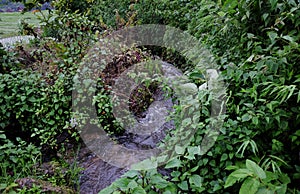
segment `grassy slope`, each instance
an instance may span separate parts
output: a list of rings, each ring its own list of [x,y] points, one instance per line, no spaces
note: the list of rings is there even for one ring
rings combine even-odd
[[[19,31],[19,24],[21,19],[25,19],[26,22],[30,24],[32,24],[36,26],[38,25],[39,21],[37,18],[37,15],[42,15],[39,13],[35,13],[35,14],[31,12],[27,12],[23,14],[19,12],[4,12],[0,13],[0,38],[4,38],[13,36],[18,35]]]

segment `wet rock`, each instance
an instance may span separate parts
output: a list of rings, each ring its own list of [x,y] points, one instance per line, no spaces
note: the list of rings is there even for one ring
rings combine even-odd
[[[79,156],[80,167],[84,168],[80,177],[80,193],[83,194],[90,194],[97,193],[103,189],[108,186],[114,181],[126,172],[126,170],[124,169],[118,168],[107,163],[103,161],[94,154],[87,148],[86,147],[81,149]]]

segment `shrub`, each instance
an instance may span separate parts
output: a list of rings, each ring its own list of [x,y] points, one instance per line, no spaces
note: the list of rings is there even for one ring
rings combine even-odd
[[[1,95],[5,98],[1,99],[5,104],[1,106],[1,128],[5,130],[11,136],[24,132],[28,138],[36,136],[38,137],[40,143],[54,144],[56,135],[63,129],[65,122],[69,117],[70,102],[71,98],[70,96],[66,96],[64,89],[64,85],[63,74],[61,74],[60,79],[56,81],[54,85],[50,86],[44,81],[42,80],[40,75],[35,73],[23,70],[16,72],[14,71],[9,74],[0,74],[1,80]],[[15,124],[19,125],[20,129],[10,126]],[[9,130],[15,130],[13,131],[7,131]]]
[[[37,169],[36,163],[40,162],[41,157],[41,153],[39,148],[30,143],[27,143],[19,138],[17,138],[17,145],[8,139],[2,131],[0,131],[0,140],[1,144],[0,149],[0,166],[1,170],[0,177],[0,183],[1,187],[0,190],[6,189],[10,186],[7,184],[13,182],[16,178],[21,177],[25,177],[35,173]]]
[[[204,155],[194,152],[199,145],[209,128],[207,119],[200,120],[194,139],[186,149],[180,151],[180,156],[169,161],[165,167],[172,169],[171,176],[162,178],[176,184],[172,186],[176,192],[235,193],[240,189],[239,185],[224,188],[225,183],[231,176],[224,169],[235,164],[241,168],[247,157],[262,166],[264,171],[274,171],[268,174],[274,177],[282,177],[284,172],[292,179],[289,185],[287,179],[275,181],[281,188],[288,187],[287,192],[297,192],[299,177],[299,151],[297,147],[299,143],[299,112],[300,91],[298,85],[300,72],[298,67],[299,59],[299,23],[297,19],[300,13],[299,4],[294,1],[241,1],[229,0],[227,1],[200,1],[197,10],[191,10],[191,22],[187,22],[188,31],[195,36],[209,48],[214,55],[222,71],[222,76],[228,87],[227,111],[224,124],[214,146]],[[124,190],[129,192],[132,178],[130,175],[121,179],[104,191]],[[145,184],[134,179],[138,186],[142,187],[145,193],[150,192],[165,192],[164,187],[160,188],[150,181]],[[209,118],[210,104],[204,104],[199,118]],[[185,29],[175,20],[169,19],[177,26]],[[171,12],[163,18],[171,18],[175,16]],[[148,176],[146,171],[145,176],[150,179],[159,172]],[[120,182],[126,185],[120,186]],[[247,184],[252,181],[246,180]]]
[[[299,69],[296,64],[298,60],[296,56],[299,52],[297,43],[299,31],[290,28],[291,24],[298,26],[299,25],[294,18],[300,14],[298,4],[294,2],[278,2],[268,1],[259,5],[258,2],[250,2],[244,1],[237,3],[237,1],[227,1],[223,4],[219,4],[212,2],[204,2],[198,13],[198,17],[191,22],[189,29],[194,34],[202,41],[211,47],[211,51],[214,52],[223,70],[224,79],[228,83],[229,97],[227,108],[228,119],[225,123],[226,130],[231,139],[233,145],[239,142],[245,142],[253,139],[260,150],[264,150],[264,155],[274,155],[278,156],[289,164],[288,168],[279,161],[278,162],[286,172],[290,172],[289,167],[295,167],[299,159],[295,158],[298,151],[294,150],[298,144],[294,135],[297,131],[298,122],[295,122],[299,116],[299,109],[293,106],[299,102],[299,90],[296,85],[299,75]],[[246,150],[248,150],[246,157],[251,157],[256,158],[255,154],[251,153],[249,145]],[[238,139],[233,139],[235,135]],[[292,135],[295,139],[290,139]],[[289,177],[294,177],[291,173]]]
[[[254,193],[252,194],[259,193],[286,193],[287,191],[287,184],[291,182],[290,181],[289,177],[285,174],[281,174],[279,175],[275,173],[269,171],[265,171],[259,166],[254,162],[250,160],[246,160],[246,168],[240,168],[235,166],[227,167],[227,169],[237,169],[229,175],[227,179],[225,184],[225,188],[231,186],[242,179],[243,183],[239,191],[239,193],[250,193],[248,194]]]

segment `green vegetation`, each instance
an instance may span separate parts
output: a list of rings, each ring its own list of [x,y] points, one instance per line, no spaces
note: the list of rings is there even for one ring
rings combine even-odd
[[[24,22],[31,24],[29,25],[39,26],[40,21],[38,18],[38,16],[42,15],[39,13],[27,12],[23,13],[19,12],[4,12],[0,13],[0,38],[4,38],[14,36],[19,35],[21,24],[22,21],[26,21]],[[45,11],[42,12],[46,13]]]
[[[208,92],[199,91],[191,106],[187,108],[179,104],[175,106],[174,120],[177,128],[166,136],[165,142],[177,142],[190,132],[182,130],[182,125],[194,127],[196,132],[190,144],[183,146],[174,146],[176,156],[167,161],[163,168],[170,170],[170,175],[162,175],[152,162],[146,161],[141,165],[154,166],[149,170],[131,170],[100,193],[242,193],[288,193],[295,194],[299,193],[300,169],[299,149],[300,141],[300,90],[299,86],[300,78],[299,60],[300,52],[300,3],[292,0],[245,1],[247,0],[205,1],[146,0],[140,1],[127,1],[75,0],[71,2],[63,0],[53,2],[57,10],[40,19],[42,31],[37,40],[26,46],[20,46],[9,52],[0,47],[0,94],[1,98],[0,121],[0,165],[1,169],[0,190],[7,193],[11,191],[26,192],[26,188],[21,189],[14,183],[20,178],[32,176],[60,187],[67,186],[77,190],[79,170],[75,164],[70,172],[61,170],[64,166],[73,166],[52,156],[58,171],[53,177],[41,176],[35,166],[39,164],[42,156],[41,148],[45,147],[59,155],[64,146],[59,140],[60,134],[67,132],[74,145],[80,144],[80,136],[72,124],[73,113],[71,107],[71,98],[74,76],[91,43],[98,37],[104,37],[114,30],[138,24],[156,23],[174,26],[188,32],[197,38],[212,53],[221,73],[221,78],[226,84],[227,90],[226,113],[223,118],[224,122],[215,143],[207,153],[202,153],[201,142],[210,129],[210,115],[212,95]],[[106,75],[98,75],[99,81],[94,101],[97,107],[99,120],[109,134],[121,133],[120,127],[112,117],[112,105],[108,97],[113,66],[118,66],[122,71],[140,60],[133,60],[135,53],[143,54],[142,60],[146,60],[152,53],[172,62],[190,76],[190,81],[199,86],[202,82],[201,72],[178,54],[167,48],[156,48],[150,46],[146,48],[127,48],[110,63],[104,65]],[[198,115],[192,115],[201,118],[199,122],[193,125],[191,119],[183,119],[181,112],[185,111],[190,112],[200,104],[202,108]],[[27,189],[39,190],[40,186]],[[135,96],[144,96],[138,92]],[[48,37],[56,38],[55,42]]]
[[[228,166],[227,169],[236,169],[235,171],[230,174],[226,180],[225,186],[224,187],[226,188],[233,185],[238,181],[242,179],[244,179],[243,183],[239,191],[239,193],[274,193],[272,192],[281,193],[286,193],[287,188],[287,184],[291,183],[289,177],[285,174],[280,174],[268,171],[265,171],[253,161],[247,159],[246,162],[246,168],[241,168],[237,166]]]

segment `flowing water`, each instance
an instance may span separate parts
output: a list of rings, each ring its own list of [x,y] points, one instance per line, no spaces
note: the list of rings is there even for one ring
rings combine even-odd
[[[136,118],[139,125],[149,126],[154,122],[160,120],[161,124],[159,128],[155,130],[150,134],[144,135],[140,133],[132,133],[127,130],[125,133],[117,137],[116,138],[119,143],[125,147],[132,150],[139,150],[152,149],[165,137],[165,133],[169,130],[174,129],[174,121],[165,121],[169,111],[172,111],[173,103],[171,98],[167,99],[161,89],[157,89],[154,93],[154,100],[149,107],[143,114],[143,118]],[[80,193],[86,194],[97,193],[109,185],[127,171],[126,169],[119,168],[103,161],[96,154],[92,152],[86,147],[85,147],[80,150],[79,157],[79,161],[80,167],[84,168],[81,175],[80,180]],[[167,63],[163,63],[162,67],[164,72],[164,76],[171,78],[177,77],[182,75],[182,73],[171,65]],[[169,173],[166,170],[160,169],[161,174],[165,174]]]

